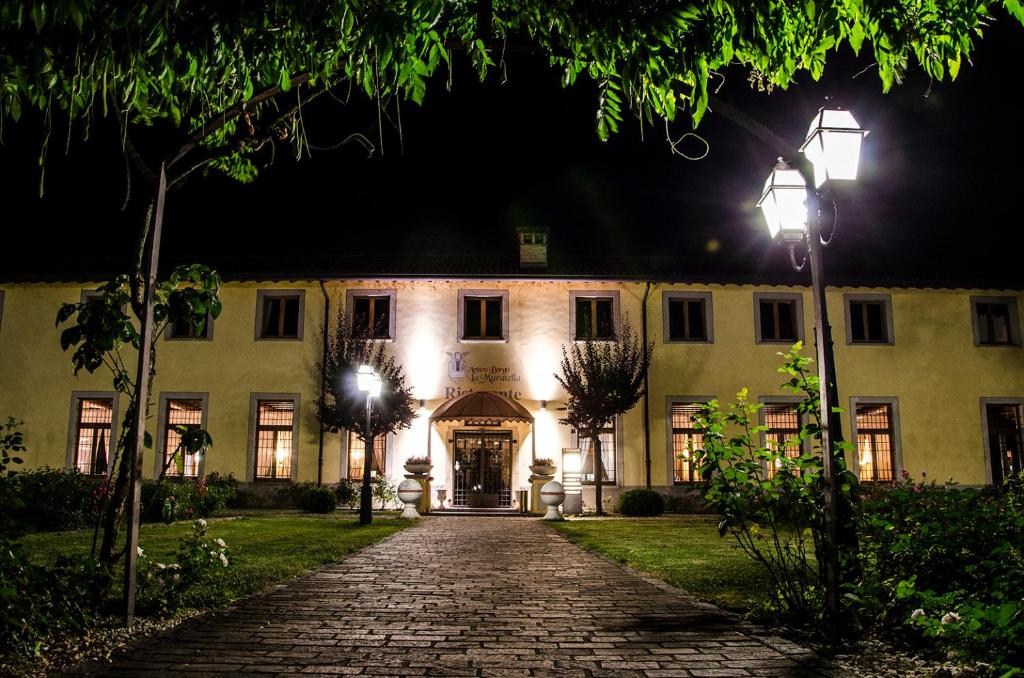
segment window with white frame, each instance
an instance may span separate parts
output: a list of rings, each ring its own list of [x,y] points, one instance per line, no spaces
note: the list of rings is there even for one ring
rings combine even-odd
[[[108,474],[111,445],[116,443],[112,441],[113,435],[115,401],[113,397],[87,396],[74,398],[73,464],[84,475],[103,476]]]
[[[257,399],[256,406],[254,438],[255,442],[255,479],[291,479],[295,445],[295,401],[278,399]]]
[[[197,477],[199,473],[199,457],[195,454],[186,454],[181,447],[183,430],[196,430],[202,427],[204,404],[202,399],[177,399],[167,398],[165,402],[163,416],[163,462],[167,477]]]
[[[365,458],[365,442],[353,431],[349,431],[348,438],[348,472],[346,478],[359,480],[363,478]],[[385,435],[374,436],[373,445],[374,453],[371,460],[371,476],[386,474],[386,444],[387,440]]]
[[[608,483],[613,485],[616,481],[616,424],[614,420],[599,432],[599,438],[601,450],[602,484]],[[582,451],[582,483],[587,484],[594,484],[596,475],[595,466],[595,457],[593,453],[593,445],[591,439],[587,437],[581,437],[575,430],[573,433],[574,445]]]

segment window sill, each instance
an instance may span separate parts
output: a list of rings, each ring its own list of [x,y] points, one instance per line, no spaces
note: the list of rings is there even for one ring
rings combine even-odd
[[[460,338],[459,343],[467,344],[480,343],[480,344],[487,343],[508,343],[508,339],[503,337],[499,338]]]
[[[715,342],[713,340],[705,339],[667,339],[662,342],[664,344],[712,344]]]
[[[300,342],[304,339],[301,337],[287,337],[265,336],[260,336],[255,338],[256,341],[267,341],[272,342],[285,341]]]

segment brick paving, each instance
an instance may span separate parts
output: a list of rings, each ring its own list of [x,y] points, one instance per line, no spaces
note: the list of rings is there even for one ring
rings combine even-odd
[[[537,521],[518,518],[433,518],[307,577],[296,579],[221,613],[188,622],[163,635],[142,642],[123,661],[100,668],[105,675],[142,676],[259,674],[461,676],[696,676],[828,676],[830,670],[812,652],[789,641],[762,632],[726,613],[583,551]]]

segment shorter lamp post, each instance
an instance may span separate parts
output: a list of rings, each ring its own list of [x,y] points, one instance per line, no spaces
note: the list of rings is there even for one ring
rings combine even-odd
[[[358,369],[356,374],[358,391],[366,393],[366,419],[364,432],[364,453],[362,486],[360,498],[360,524],[370,524],[372,520],[372,491],[370,478],[374,439],[372,431],[372,399],[380,396],[381,388],[381,379],[369,364],[363,364]]]
[[[582,496],[582,454],[580,448],[562,448],[562,481],[566,496],[563,506],[563,513],[573,515],[579,515],[583,513]]]
[[[822,239],[819,219],[818,192],[835,180],[856,180],[862,139],[868,132],[860,127],[850,112],[842,109],[823,107],[813,119],[806,139],[800,149],[806,158],[793,169],[781,157],[766,181],[757,206],[761,208],[773,239],[788,244],[791,264],[797,272],[810,264],[815,317],[816,352],[820,388],[820,411],[824,482],[826,491],[824,505],[825,603],[833,638],[840,633],[839,492],[837,444],[842,441],[841,419],[836,409],[839,403],[830,325],[828,320],[823,267],[823,247],[831,242]],[[798,246],[806,248],[803,260],[798,263],[796,251]],[[808,179],[813,174],[815,190],[808,191]]]

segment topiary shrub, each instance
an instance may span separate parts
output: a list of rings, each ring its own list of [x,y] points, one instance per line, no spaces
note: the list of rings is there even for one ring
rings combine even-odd
[[[643,517],[648,516],[657,516],[664,513],[664,498],[659,494],[651,490],[643,489],[633,489],[620,494],[616,507],[616,511],[625,516]]]
[[[319,513],[323,514],[331,512],[336,509],[337,501],[337,497],[333,488],[322,486],[305,487],[297,494],[296,501],[297,506],[303,511],[311,513]]]

